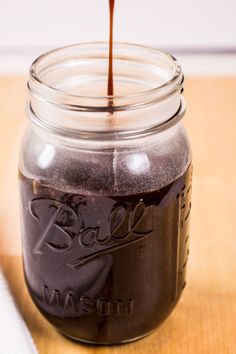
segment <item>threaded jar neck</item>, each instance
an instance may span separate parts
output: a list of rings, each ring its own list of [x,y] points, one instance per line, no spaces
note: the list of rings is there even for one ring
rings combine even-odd
[[[114,43],[114,96],[106,95],[109,52],[107,43],[97,42],[74,45],[54,50],[42,55],[32,64],[28,83],[29,93],[28,115],[33,122],[45,129],[60,132],[64,134],[106,134],[117,133],[125,135],[135,132],[149,131],[158,128],[164,129],[166,123],[170,124],[173,117],[177,120],[181,118],[184,112],[184,107],[181,103],[181,95],[184,78],[181,68],[175,58],[168,54],[155,49],[139,45],[126,43]]]

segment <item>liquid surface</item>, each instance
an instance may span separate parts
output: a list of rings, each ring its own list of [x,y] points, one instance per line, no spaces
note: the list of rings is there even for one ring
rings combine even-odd
[[[32,298],[45,317],[65,335],[85,341],[100,343],[117,343],[145,335],[152,330],[166,318],[175,305],[185,285],[185,274],[188,255],[189,219],[191,204],[191,182],[192,168],[190,168],[179,178],[160,190],[139,194],[113,197],[96,195],[69,193],[54,189],[20,175],[23,225],[23,246],[25,278]]]

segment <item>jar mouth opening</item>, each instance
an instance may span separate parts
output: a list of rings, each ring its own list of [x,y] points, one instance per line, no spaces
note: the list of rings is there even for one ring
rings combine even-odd
[[[122,107],[135,108],[140,105],[142,106],[156,100],[161,101],[170,97],[182,89],[184,79],[181,67],[177,60],[172,55],[154,48],[139,44],[120,42],[114,42],[114,55],[113,62],[116,67],[114,69],[114,81],[116,86],[116,80],[121,87],[121,80],[124,81],[123,87],[118,90],[118,92],[111,96],[104,92],[104,83],[107,78],[109,53],[107,42],[89,42],[79,44],[71,45],[52,50],[38,57],[31,66],[28,86],[30,93],[34,98],[72,110],[89,110],[98,109],[107,111],[112,100],[112,110],[122,110]],[[97,65],[99,72],[96,83],[92,82],[92,75],[96,76],[94,66]],[[130,69],[130,74],[125,81],[124,64]],[[88,86],[90,90],[93,85],[96,89],[94,94],[88,93]],[[101,91],[101,85],[96,87],[99,80],[103,81],[103,87]],[[86,81],[85,76],[86,70],[91,79]],[[127,91],[128,86],[133,87]],[[131,66],[137,65],[134,69]],[[145,81],[146,86],[142,83]]]

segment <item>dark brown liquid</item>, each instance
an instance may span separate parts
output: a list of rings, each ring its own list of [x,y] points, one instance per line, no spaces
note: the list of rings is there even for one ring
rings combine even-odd
[[[69,193],[46,186],[20,175],[23,221],[23,246],[25,278],[32,298],[45,317],[63,333],[67,336],[89,342],[106,343],[116,343],[142,336],[151,331],[166,318],[177,302],[185,285],[185,274],[188,255],[189,224],[191,185],[191,167],[182,176],[160,190],[139,194],[123,196],[109,196]]]
[[[109,0],[110,20],[110,26],[109,45],[109,61],[108,80],[108,91],[107,89],[108,96],[113,96],[114,92],[113,72],[113,40],[114,22],[114,14],[115,0]]]

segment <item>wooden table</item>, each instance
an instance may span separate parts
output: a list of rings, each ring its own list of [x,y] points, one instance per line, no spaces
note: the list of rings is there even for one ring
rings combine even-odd
[[[162,326],[151,335],[142,340],[126,345],[111,347],[93,347],[75,343],[59,335],[43,318],[37,311],[27,293],[22,276],[21,260],[19,256],[19,228],[16,171],[18,147],[24,124],[25,79],[17,77],[0,77],[0,191],[1,200],[0,211],[0,234],[1,238],[0,249],[1,254],[0,261],[18,306],[35,340],[40,354],[71,354],[75,353],[86,354],[99,353],[124,354],[128,353],[147,354],[231,354],[236,353],[236,187],[236,79],[212,78],[187,79],[185,93],[188,103],[188,113],[186,117],[186,125],[191,137],[194,155],[194,179],[191,240],[191,250],[188,271],[188,284],[180,302],[175,310]]]

